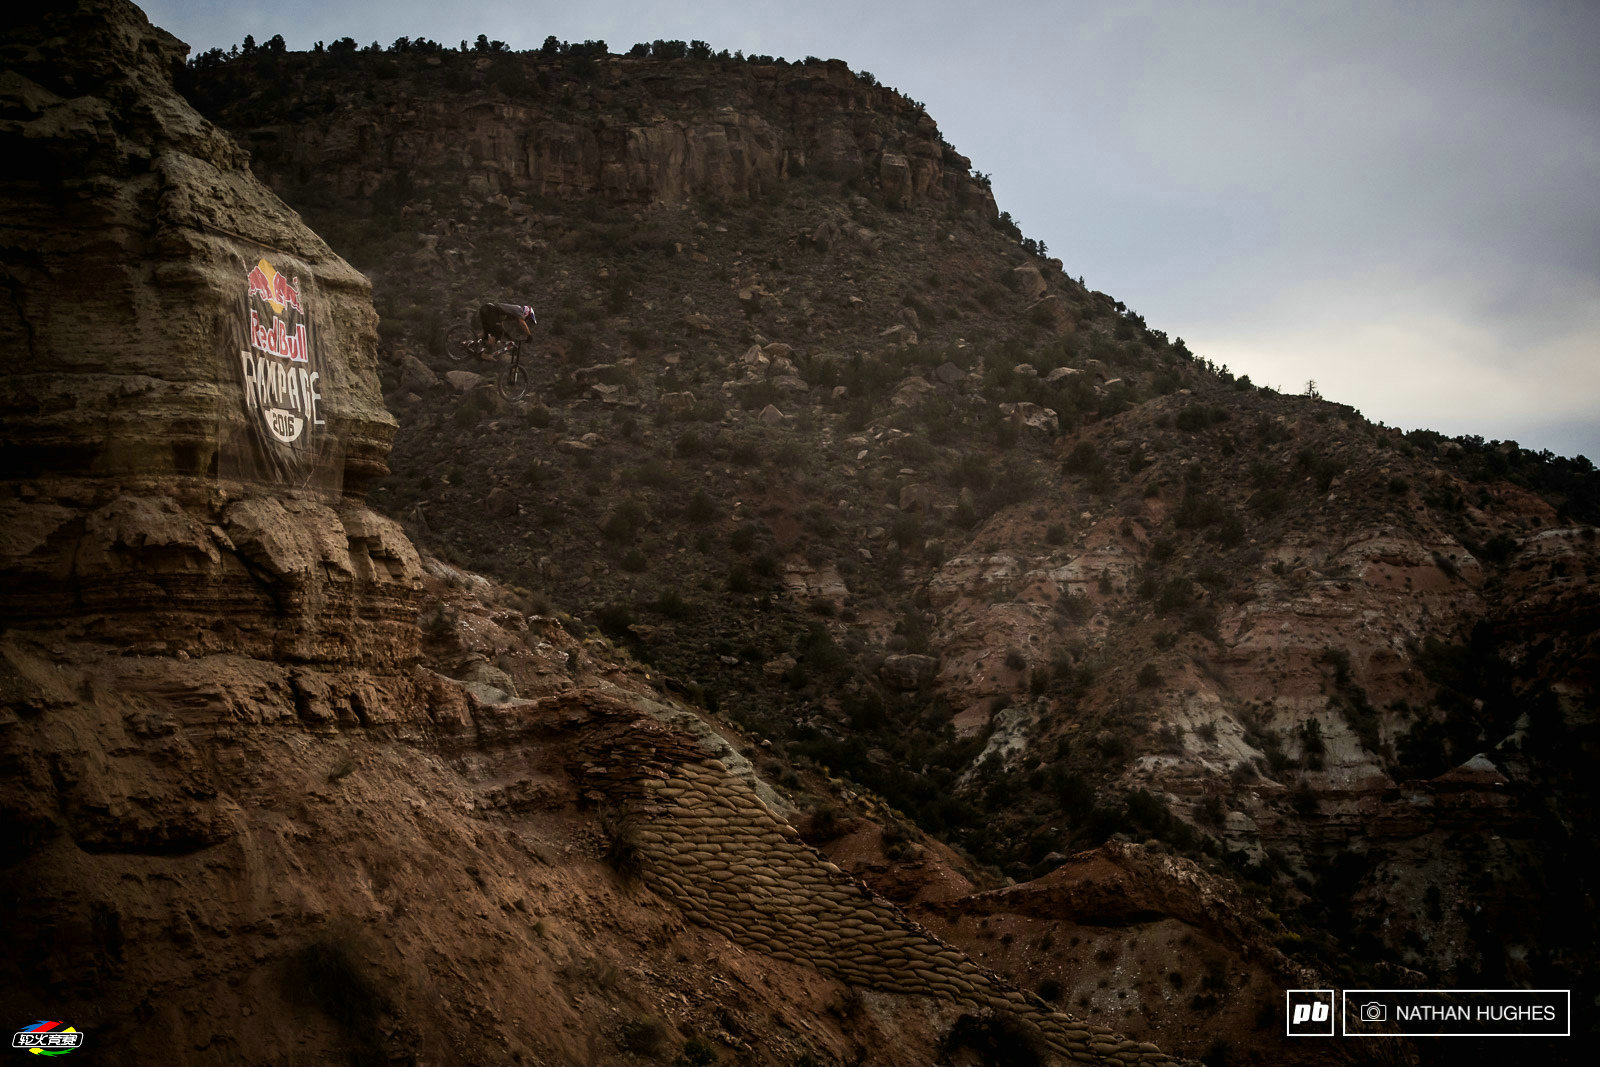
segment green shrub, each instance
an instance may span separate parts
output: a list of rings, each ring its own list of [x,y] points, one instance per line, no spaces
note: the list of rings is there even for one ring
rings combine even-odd
[[[1092,442],[1084,440],[1078,442],[1063,461],[1063,470],[1070,474],[1093,474],[1105,470],[1105,462],[1098,454],[1097,450]]]
[[[639,1019],[624,1023],[620,1029],[618,1041],[618,1047],[623,1051],[654,1058],[663,1051],[670,1031],[667,1025],[661,1018],[654,1016],[646,1016]]]
[[[605,859],[608,866],[626,879],[636,879],[644,869],[645,859],[635,820],[620,808],[606,807],[599,812],[600,829],[606,841]]]
[[[752,550],[756,542],[759,531],[755,524],[747,524],[741,526],[734,531],[730,538],[730,547],[735,551],[741,553],[747,553]]]
[[[685,1042],[679,1055],[673,1062],[672,1067],[710,1067],[717,1062],[718,1057],[714,1046],[704,1038],[697,1035],[691,1037]]]
[[[703,489],[697,489],[691,498],[686,508],[685,514],[689,521],[698,525],[706,524],[717,517],[718,510],[714,501]]]
[[[650,610],[670,618],[685,618],[694,614],[695,609],[693,605],[684,599],[676,589],[670,588],[660,593],[656,599],[649,605]]]
[[[1007,1013],[991,1013],[983,1015],[965,1014],[958,1019],[944,1039],[944,1053],[948,1058],[963,1050],[975,1053],[986,1067],[1038,1067],[1045,1062],[1046,1048],[1038,1031],[1032,1024]]]
[[[620,543],[628,543],[634,540],[639,530],[648,519],[648,510],[643,503],[632,497],[627,497],[621,501],[600,527],[602,534],[609,540]]]
[[[596,614],[596,624],[602,632],[616,639],[622,639],[630,636],[629,628],[633,623],[632,611],[628,605],[620,602],[610,602],[600,607]]]
[[[347,1030],[363,1043],[375,1043],[379,1017],[393,1012],[393,1003],[385,990],[386,980],[374,974],[362,958],[366,949],[354,931],[336,927],[321,934],[288,957],[283,977],[285,994],[294,1002],[308,1004]],[[376,1053],[376,1048],[363,1048],[363,1052]]]
[[[891,536],[902,552],[909,551],[922,545],[921,522],[916,515],[908,512],[901,512],[894,517],[891,530]]]

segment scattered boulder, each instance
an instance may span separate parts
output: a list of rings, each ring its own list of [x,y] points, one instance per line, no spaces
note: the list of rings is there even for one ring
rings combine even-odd
[[[1012,270],[1012,280],[1014,288],[1026,299],[1033,300],[1042,296],[1046,291],[1047,285],[1040,271],[1032,264],[1024,264]]]
[[[1024,363],[1013,366],[1013,373],[1020,377],[1029,378],[1034,378],[1038,377],[1038,370],[1032,364]]]
[[[930,511],[934,505],[935,493],[934,487],[926,483],[913,483],[902,487],[899,494],[899,508],[904,511]]]
[[[1054,384],[1083,373],[1079,368],[1066,367],[1058,367],[1050,372],[1045,378],[1046,382]]]
[[[445,379],[449,385],[462,394],[468,393],[487,380],[484,375],[469,371],[458,370],[445,373]]]
[[[933,373],[935,378],[946,385],[954,385],[958,383],[964,378],[966,373],[958,366],[950,362],[944,362]]]
[[[683,415],[692,409],[697,402],[697,398],[693,392],[686,391],[663,393],[659,398],[658,403],[661,409],[670,415],[677,416]]]
[[[685,316],[684,323],[686,327],[702,331],[711,331],[714,327],[713,320],[706,314],[697,312]]]
[[[912,376],[903,380],[898,386],[891,400],[892,405],[898,407],[907,407],[916,405],[925,395],[936,390],[936,386],[919,376]]]
[[[484,507],[485,513],[493,518],[506,518],[515,514],[517,506],[514,497],[508,489],[502,486],[498,486],[491,490],[485,500]]]
[[[1001,414],[1011,419],[1016,425],[1039,431],[1054,437],[1059,434],[1059,419],[1057,411],[1029,402],[1003,403],[998,406]]]
[[[1049,294],[1037,300],[1029,306],[1026,313],[1030,320],[1048,328],[1058,335],[1064,335],[1072,332],[1076,324],[1073,314],[1057,295]]]
[[[604,363],[578,369],[573,372],[573,381],[579,385],[592,385],[615,376],[617,371],[617,365],[608,363]]]
[[[768,426],[779,425],[787,421],[788,417],[773,405],[768,403],[758,415],[758,421]]]
[[[879,675],[886,685],[904,691],[916,690],[932,683],[937,673],[938,661],[935,657],[917,654],[887,655],[879,669]]]
[[[437,386],[439,382],[438,375],[422,361],[413,355],[405,355],[401,365],[401,387],[406,390],[419,393],[425,392]]]
[[[840,227],[836,221],[830,218],[823,221],[812,234],[812,242],[819,249],[826,251],[839,241],[841,234]]]

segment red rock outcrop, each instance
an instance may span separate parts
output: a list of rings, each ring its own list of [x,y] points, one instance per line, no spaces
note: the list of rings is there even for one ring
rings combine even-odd
[[[146,650],[275,655],[311,661],[396,663],[415,655],[416,554],[396,525],[361,506],[363,484],[383,471],[394,426],[378,387],[370,285],[249,172],[245,152],[188,107],[171,87],[186,48],[126,6],[109,2],[48,6],[9,28],[0,49],[5,69],[0,125],[4,156],[0,268],[9,296],[0,309],[0,448],[5,481],[0,569],[7,621],[52,619],[80,633]],[[248,314],[275,320],[278,313],[307,331],[309,353],[282,348],[271,326],[252,337]]]

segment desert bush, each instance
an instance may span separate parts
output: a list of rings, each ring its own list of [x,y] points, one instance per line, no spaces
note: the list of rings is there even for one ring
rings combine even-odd
[[[686,1040],[679,1055],[673,1062],[672,1067],[709,1067],[717,1062],[717,1054],[714,1046],[702,1037],[695,1035]]]
[[[916,515],[908,512],[901,512],[895,516],[891,529],[891,536],[901,551],[905,552],[921,546],[923,540],[920,521]]]
[[[697,489],[686,506],[685,515],[690,522],[701,525],[708,523],[717,517],[718,510],[714,501],[703,489]]]
[[[599,816],[600,828],[606,842],[605,861],[615,872],[629,880],[636,879],[642,872],[646,861],[635,820],[630,814],[618,807],[609,806],[601,809]]]
[[[648,519],[648,510],[642,502],[632,497],[626,497],[616,507],[600,528],[602,534],[609,540],[620,543],[628,543],[634,540],[639,530]]]
[[[619,602],[610,602],[600,607],[595,614],[595,623],[602,632],[616,639],[623,639],[629,636],[629,628],[633,623],[632,609],[626,604]]]
[[[658,1056],[665,1048],[670,1031],[664,1020],[655,1016],[645,1016],[639,1019],[625,1022],[621,1025],[617,1045],[623,1051],[649,1057]]]
[[[1103,471],[1105,467],[1105,461],[1100,457],[1094,444],[1086,440],[1078,442],[1063,460],[1063,469],[1066,473],[1090,475]]]
[[[322,933],[286,958],[283,974],[284,993],[291,1001],[311,1006],[345,1029],[358,1041],[363,1043],[362,1053],[376,1057],[377,1026],[379,1018],[393,1011],[393,1004],[385,988],[386,980],[375,974],[363,958],[368,948],[353,929],[334,927]],[[374,1058],[362,1062],[379,1062]]]
[[[1046,1049],[1038,1030],[1031,1024],[1008,1013],[987,1013],[983,1015],[966,1014],[960,1017],[945,1037],[943,1044],[946,1057],[963,1050],[976,1053],[987,1067],[1038,1067],[1045,1062]]]
[[[1186,490],[1174,515],[1174,520],[1179,527],[1185,529],[1203,528],[1222,521],[1229,514],[1220,499],[1195,489],[1191,484]]]

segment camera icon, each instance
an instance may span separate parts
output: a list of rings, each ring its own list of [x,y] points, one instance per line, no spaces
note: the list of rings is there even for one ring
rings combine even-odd
[[[1388,1005],[1375,1002],[1366,1002],[1359,1006],[1358,1019],[1364,1023],[1385,1023],[1388,1019]]]

